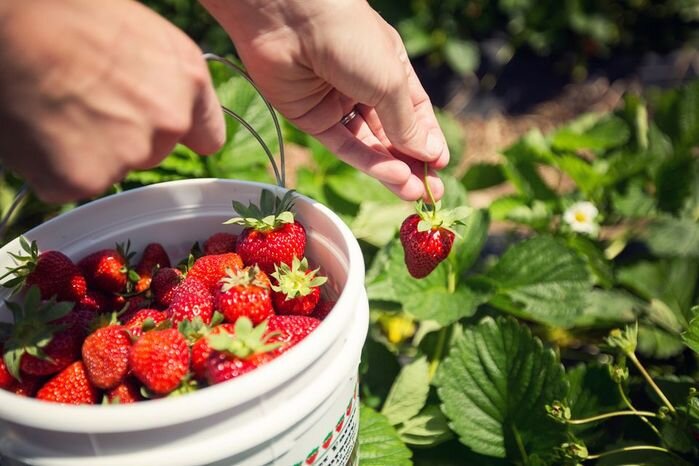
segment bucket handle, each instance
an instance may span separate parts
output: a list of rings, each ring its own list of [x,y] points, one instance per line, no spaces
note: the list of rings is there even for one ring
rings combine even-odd
[[[280,124],[275,111],[271,105],[251,78],[243,68],[229,60],[223,57],[210,53],[205,53],[203,56],[207,62],[212,61],[221,63],[237,73],[241,76],[254,88],[265,104],[272,118],[275,129],[279,147],[281,171],[279,168],[269,147],[254,128],[238,114],[223,105],[221,106],[224,113],[234,119],[253,135],[265,152],[271,163],[277,183],[281,188],[285,187],[286,183],[285,157],[284,148],[283,137]]]

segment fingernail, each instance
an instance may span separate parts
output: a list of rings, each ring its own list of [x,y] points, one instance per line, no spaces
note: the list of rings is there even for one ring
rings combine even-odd
[[[434,134],[433,132],[428,133],[426,147],[427,151],[428,155],[429,155],[436,159],[440,156],[443,150],[444,144],[442,138]]]

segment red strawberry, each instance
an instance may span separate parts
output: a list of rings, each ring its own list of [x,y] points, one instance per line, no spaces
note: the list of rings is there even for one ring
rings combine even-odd
[[[219,232],[210,236],[203,244],[203,255],[214,255],[235,252],[237,236],[233,234],[224,232]]]
[[[278,334],[274,337],[274,341],[283,343],[277,351],[279,353],[286,351],[302,340],[307,336],[320,324],[319,320],[312,317],[306,316],[291,315],[287,316],[283,315],[274,315],[268,321],[268,328],[269,332]]]
[[[270,283],[267,275],[256,266],[252,266],[236,272],[230,271],[222,280],[214,296],[214,304],[216,309],[222,312],[228,322],[235,323],[238,318],[244,316],[250,319],[255,326],[274,314],[270,292]]]
[[[168,307],[171,303],[173,295],[173,291],[180,283],[184,279],[182,272],[175,268],[165,267],[157,270],[153,276],[150,287],[154,302],[159,306],[164,308]]]
[[[134,295],[126,298],[123,304],[115,310],[120,312],[119,319],[121,322],[125,322],[129,320],[142,309],[148,309],[151,305],[150,300],[146,298],[142,295]]]
[[[17,381],[8,370],[3,359],[0,359],[0,389],[9,390]]]
[[[271,274],[277,284],[272,284],[272,298],[275,310],[278,314],[287,315],[311,315],[320,298],[320,286],[327,281],[327,277],[317,276],[318,269],[309,270],[307,259],[294,258],[291,265],[283,264],[279,266],[275,265],[275,272]]]
[[[196,379],[202,381],[206,381],[206,373],[207,361],[212,352],[214,351],[209,344],[206,336],[204,336],[195,341],[191,348],[191,368]],[[234,324],[228,323],[224,323],[211,329],[208,335],[217,335],[223,333],[234,334],[235,330]]]
[[[331,301],[325,300],[321,298],[310,316],[322,321],[325,319],[337,302]]]
[[[220,279],[224,277],[228,269],[236,272],[244,267],[241,257],[235,253],[226,253],[226,254],[203,256],[197,259],[187,273],[187,279],[193,278],[198,280],[202,283],[213,293],[218,287]]]
[[[409,273],[415,278],[423,278],[430,274],[449,254],[453,245],[455,233],[449,228],[455,224],[461,223],[462,219],[466,217],[471,210],[465,206],[449,211],[440,211],[440,202],[430,209],[420,200],[417,205],[418,213],[408,216],[402,223],[399,235],[404,251],[404,259]]]
[[[118,385],[105,393],[105,404],[127,404],[137,402],[142,400],[137,384],[128,378]]]
[[[80,361],[77,361],[64,369],[45,384],[38,392],[36,398],[41,400],[66,404],[94,404],[97,402],[98,392],[94,386],[89,381],[84,364]]]
[[[141,258],[135,268],[135,272],[138,274],[139,278],[134,287],[134,291],[138,293],[142,293],[150,287],[153,273],[154,270],[158,268],[170,267],[171,263],[168,255],[163,246],[159,243],[150,243],[145,248]]]
[[[234,333],[223,332],[205,337],[209,346],[213,349],[206,362],[205,374],[207,381],[211,384],[217,384],[244,374],[273,359],[276,355],[280,344],[272,340],[276,336],[268,332],[266,321],[254,328],[251,320],[241,316],[236,322],[234,328]]]
[[[174,324],[178,324],[184,320],[192,320],[199,316],[205,324],[209,324],[212,318],[214,309],[213,297],[207,286],[197,279],[188,277],[173,291],[173,296],[171,304],[166,310],[168,318],[172,320]]]
[[[150,308],[145,308],[137,311],[125,324],[126,329],[134,339],[140,338],[145,333],[144,329],[144,325],[147,327],[154,327],[167,320],[166,314],[162,311]]]
[[[128,252],[128,242],[126,248],[118,245],[116,249],[103,249],[90,254],[79,261],[78,264],[90,287],[102,291],[109,293],[120,293],[128,291],[127,286],[129,282],[129,278],[134,279],[134,276],[129,277],[130,271],[128,262],[132,254]]]
[[[42,377],[27,375],[23,375],[21,381],[16,381],[14,385],[9,388],[8,390],[20,396],[29,397],[35,397],[38,390],[43,384],[45,379]]]
[[[129,361],[133,373],[150,391],[160,395],[165,395],[176,389],[188,373],[190,360],[190,351],[184,337],[176,328],[147,332],[131,346]]]
[[[25,374],[40,375],[46,375],[58,372],[77,359],[81,342],[82,334],[74,328],[68,328],[64,330],[54,322],[69,313],[74,304],[69,302],[41,301],[40,292],[38,286],[32,286],[26,294],[24,303],[7,302],[8,307],[12,313],[14,321],[10,336],[4,343],[4,359],[7,369],[16,379],[20,379],[20,368]]]
[[[46,251],[39,254],[37,245],[35,241],[28,243],[24,237],[20,237],[20,244],[26,255],[19,255],[11,254],[17,265],[0,278],[4,278],[9,275],[14,275],[14,277],[2,285],[17,290],[25,287],[38,286],[42,299],[49,299],[55,296],[57,300],[79,302],[87,292],[87,283],[79,268],[64,253],[57,251]]]
[[[294,257],[304,257],[306,238],[305,228],[295,220],[292,211],[294,191],[288,191],[282,199],[275,196],[271,191],[263,190],[261,196],[259,207],[251,203],[247,208],[239,202],[233,201],[234,208],[240,216],[231,219],[224,223],[243,224],[245,228],[238,238],[236,246],[236,251],[247,266],[257,264],[264,272],[271,274],[274,270],[274,265],[283,263],[290,264]]]
[[[98,329],[87,337],[83,343],[82,350],[82,357],[90,380],[94,386],[103,389],[109,389],[119,384],[124,378],[128,372],[128,358],[131,345],[131,339],[125,327],[116,324]]]
[[[102,312],[110,312],[115,310],[111,308],[112,303],[112,299],[108,296],[101,292],[96,290],[88,290],[83,298],[79,302],[77,307],[88,309],[94,311],[95,313]]]

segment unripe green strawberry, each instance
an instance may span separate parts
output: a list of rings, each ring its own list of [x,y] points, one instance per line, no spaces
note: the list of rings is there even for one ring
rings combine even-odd
[[[76,361],[49,380],[44,386],[39,389],[36,398],[41,400],[66,404],[96,404],[98,396],[98,391],[89,381],[84,364],[80,361]]]
[[[306,242],[306,234],[304,226],[295,220],[292,212],[294,191],[288,191],[282,199],[275,196],[271,191],[262,190],[259,207],[251,203],[247,207],[238,202],[233,201],[233,206],[240,217],[233,218],[224,223],[242,224],[245,228],[237,240],[236,251],[247,265],[257,265],[266,273],[271,274],[274,270],[274,266],[282,263],[291,264],[294,257],[304,257]]]
[[[282,315],[311,315],[320,298],[320,286],[327,281],[327,277],[317,276],[318,269],[310,270],[306,257],[301,260],[294,258],[291,265],[283,264],[275,267],[275,272],[271,274],[275,282],[272,286],[272,298],[275,311]]]
[[[248,317],[255,326],[271,316],[274,312],[270,295],[270,283],[267,275],[256,266],[252,266],[236,272],[230,271],[221,281],[214,297],[214,306],[222,313],[228,322],[235,323],[239,317]]]
[[[131,338],[125,327],[116,324],[98,329],[86,338],[82,346],[82,357],[90,380],[94,386],[103,389],[110,389],[122,382],[129,370],[129,353],[131,345]]]
[[[134,375],[152,392],[159,395],[166,395],[178,387],[189,371],[190,353],[187,342],[182,334],[176,328],[161,330],[148,331],[132,345],[129,358],[130,366]]]

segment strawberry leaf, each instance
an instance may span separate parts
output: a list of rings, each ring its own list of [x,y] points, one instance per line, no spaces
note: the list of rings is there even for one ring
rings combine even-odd
[[[428,363],[426,357],[423,356],[411,362],[403,367],[392,385],[381,412],[388,420],[391,425],[398,425],[408,420],[417,415],[426,403],[429,390],[429,384]]]
[[[412,466],[411,452],[403,443],[395,430],[391,425],[386,417],[363,404],[360,408],[359,433],[359,463],[363,466]]]
[[[695,317],[690,320],[687,330],[682,334],[682,338],[685,344],[690,348],[696,353],[699,354],[699,306],[695,306],[692,308],[692,312]]]
[[[544,348],[540,340],[534,337],[526,327],[509,318],[486,318],[478,324],[464,329],[462,335],[454,340],[448,356],[441,364],[435,381],[438,387],[437,393],[442,402],[442,409],[449,419],[451,428],[459,437],[460,441],[478,453],[500,458],[521,458],[523,454],[550,456],[553,449],[565,440],[565,427],[548,418],[544,406],[565,396],[567,389],[563,368],[553,350]]]
[[[405,422],[397,429],[401,438],[406,444],[424,447],[432,447],[450,439],[454,436],[448,425],[448,421],[438,405],[429,405],[418,414]]]

